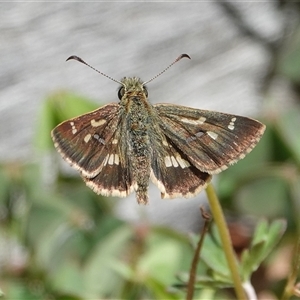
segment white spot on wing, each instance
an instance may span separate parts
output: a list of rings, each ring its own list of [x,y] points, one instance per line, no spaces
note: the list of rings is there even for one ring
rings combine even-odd
[[[75,126],[73,121],[71,121],[70,124],[72,129],[72,133],[75,134],[77,133],[77,130]]]
[[[177,161],[174,156],[171,156],[172,165],[175,167],[178,167],[179,165]]]
[[[182,169],[183,169],[190,166],[189,162],[182,158],[178,155],[177,157],[176,155],[176,159]]]
[[[104,166],[106,166],[109,156],[109,155],[108,153],[104,160],[103,165]]]
[[[181,118],[181,121],[185,123],[196,125],[200,125],[204,123],[206,120],[206,118],[201,116],[201,117],[197,119],[187,118]]]
[[[216,140],[218,136],[219,135],[211,131],[207,131],[207,133],[212,139]]]
[[[116,154],[114,156],[114,163],[117,165],[119,165],[119,156],[120,155]]]
[[[171,167],[172,166],[172,162],[170,156],[166,156],[165,159],[165,163],[166,167]]]
[[[85,143],[88,143],[91,137],[91,134],[87,134],[84,138]]]
[[[198,121],[198,124],[203,124],[206,120],[206,118],[204,117],[200,117]]]
[[[96,127],[98,127],[106,123],[106,120],[102,119],[101,119],[98,121],[97,121],[94,119],[92,119],[91,122],[91,126]]]
[[[164,146],[168,146],[169,145],[166,140],[163,140],[162,142]]]
[[[109,165],[113,165],[114,163],[114,154],[110,154],[108,162]]]
[[[236,117],[233,117],[230,122],[228,126],[228,129],[233,130],[234,130],[235,126],[233,125],[235,125]]]

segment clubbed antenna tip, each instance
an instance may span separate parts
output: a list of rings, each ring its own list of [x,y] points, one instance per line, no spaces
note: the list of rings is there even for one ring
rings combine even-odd
[[[86,64],[81,58],[75,55],[73,55],[71,56],[65,60],[68,61],[72,59],[76,60],[84,64]]]
[[[66,61],[72,60],[73,59],[86,65],[100,74],[108,78],[113,81],[118,83],[122,85],[124,85],[123,83],[107,75],[96,69],[87,63],[79,57],[75,55],[73,55],[69,57]]]
[[[191,59],[191,57],[187,54],[181,54],[177,59],[176,61],[182,60],[181,59],[186,57],[187,58]]]

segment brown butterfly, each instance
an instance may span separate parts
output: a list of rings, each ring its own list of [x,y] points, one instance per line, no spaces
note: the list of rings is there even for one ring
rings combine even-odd
[[[229,166],[241,159],[255,147],[265,130],[265,125],[255,120],[240,116],[170,104],[158,104],[152,105],[148,100],[148,92],[145,85],[160,75],[176,62],[184,57],[191,58],[186,54],[182,54],[170,65],[156,76],[147,82],[142,82],[138,77],[124,78],[119,82],[98,71],[103,75],[121,84],[118,94],[120,102],[108,104],[94,111],[66,121],[54,128],[51,134],[55,146],[65,160],[72,166],[80,172],[86,184],[100,195],[125,197],[135,190],[138,203],[147,204],[149,179],[155,184],[161,192],[161,198],[193,197],[203,189],[211,179],[211,175],[216,174],[224,170]],[[76,56],[72,56],[67,59],[74,59],[85,64],[94,69],[80,58]]]

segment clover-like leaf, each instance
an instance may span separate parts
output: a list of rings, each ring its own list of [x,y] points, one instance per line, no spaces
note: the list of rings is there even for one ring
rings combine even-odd
[[[269,254],[273,250],[274,246],[278,243],[284,232],[286,228],[286,221],[282,220],[275,220],[268,226],[267,221],[263,220],[257,226],[249,249],[244,250],[242,254],[241,263],[241,270],[242,278],[243,282],[249,281],[252,273],[257,270],[257,269],[262,262]]]

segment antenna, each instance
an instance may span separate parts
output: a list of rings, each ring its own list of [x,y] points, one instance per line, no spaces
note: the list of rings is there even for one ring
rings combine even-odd
[[[80,57],[73,55],[69,57],[66,61],[73,59],[86,65],[100,74],[108,78],[113,81],[118,83],[124,86],[125,85],[121,82],[109,76],[104,73],[101,72],[90,65],[80,58]]]
[[[143,83],[142,85],[145,86],[143,85],[147,84],[155,79],[161,75],[166,71],[172,66],[176,63],[183,58],[186,58],[184,57],[191,59],[189,55],[185,54],[181,54],[180,56],[176,58],[176,60],[172,62],[172,63],[159,73],[155,76],[149,80]]]

